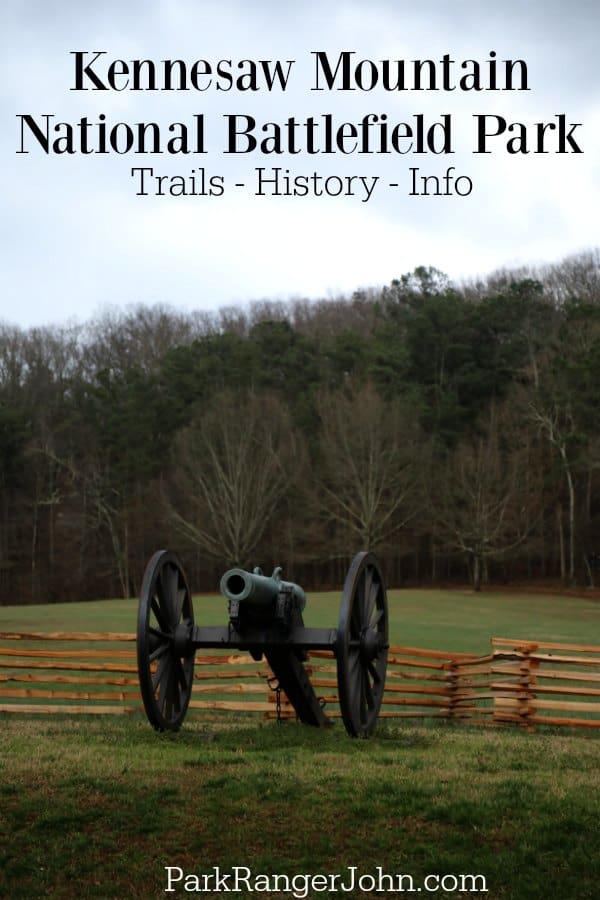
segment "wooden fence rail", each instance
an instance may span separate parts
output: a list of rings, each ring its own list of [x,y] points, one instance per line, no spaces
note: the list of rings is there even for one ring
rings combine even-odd
[[[593,645],[582,645],[519,641],[508,639],[493,638],[492,686],[494,694],[494,721],[498,723],[516,723],[529,728],[539,725],[554,725],[600,727],[600,647]]]
[[[518,725],[530,730],[539,725],[600,727],[600,646],[551,643],[492,638],[491,652],[483,656],[410,647],[391,647],[381,714],[382,718],[443,719],[498,725]],[[118,633],[58,632],[0,633],[0,713],[132,714],[141,712],[134,635]],[[287,718],[295,715],[284,695],[279,697],[270,671],[264,662],[257,663],[247,654],[239,652],[196,656],[190,715],[217,716],[233,713]],[[311,679],[330,716],[339,717],[335,660],[331,651],[313,652],[308,665]]]

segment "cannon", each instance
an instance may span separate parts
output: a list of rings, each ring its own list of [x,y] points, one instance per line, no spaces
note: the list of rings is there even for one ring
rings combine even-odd
[[[378,559],[371,552],[360,552],[353,559],[344,581],[337,629],[305,627],[302,614],[306,603],[305,591],[297,584],[283,580],[281,567],[276,568],[271,576],[265,576],[258,567],[251,572],[238,568],[229,569],[221,578],[220,589],[228,603],[229,622],[222,626],[195,625],[191,594],[183,568],[175,553],[163,549],[152,556],[144,573],[138,610],[137,637],[137,659],[141,693],[148,721],[157,731],[178,730],[184,720],[192,691],[195,651],[203,649],[232,649],[248,651],[257,662],[264,656],[280,687],[286,694],[301,722],[320,727],[332,724],[314,690],[304,665],[310,650],[331,650],[336,657],[339,706],[346,730],[352,737],[368,736],[375,727],[384,691],[388,650],[388,609],[385,583]]]

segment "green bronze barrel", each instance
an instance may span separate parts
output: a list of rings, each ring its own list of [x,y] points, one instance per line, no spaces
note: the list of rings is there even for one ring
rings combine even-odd
[[[292,593],[295,597],[298,609],[304,609],[306,601],[304,590],[298,585],[290,582],[282,581],[280,574],[281,570],[278,566],[271,577],[255,572],[248,572],[239,568],[230,569],[222,577],[220,583],[220,591],[228,600],[246,603],[255,606],[266,606],[274,603],[281,593]]]

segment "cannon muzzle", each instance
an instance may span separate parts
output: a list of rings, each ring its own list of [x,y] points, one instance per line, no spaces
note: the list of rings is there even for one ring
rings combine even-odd
[[[248,572],[239,568],[230,569],[221,577],[220,586],[221,593],[231,602],[244,603],[254,606],[265,606],[274,604],[278,597],[282,594],[292,594],[298,609],[303,610],[306,602],[305,593],[300,586],[291,582],[286,582],[281,579],[281,568],[277,567],[270,577],[263,575],[260,571]]]

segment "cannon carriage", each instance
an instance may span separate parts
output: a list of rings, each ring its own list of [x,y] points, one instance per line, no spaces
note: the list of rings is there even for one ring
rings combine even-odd
[[[368,736],[375,727],[384,692],[388,647],[388,613],[386,589],[379,562],[372,553],[362,552],[355,556],[348,571],[343,588],[337,628],[317,628],[304,626],[305,593],[299,585],[284,581],[279,567],[268,577],[256,568],[252,573],[238,568],[228,570],[221,579],[220,590],[228,602],[229,621],[224,626],[203,626],[195,624],[191,593],[183,568],[175,553],[163,549],[154,554],[146,567],[139,601],[137,633],[137,657],[141,693],[148,721],[158,730],[177,730],[184,720],[192,691],[195,654],[197,650],[214,649],[245,650],[257,661],[264,656],[280,686],[293,706],[299,721],[321,727],[332,724],[314,690],[304,665],[310,650],[331,650],[336,658],[339,705],[346,730],[352,736]]]

